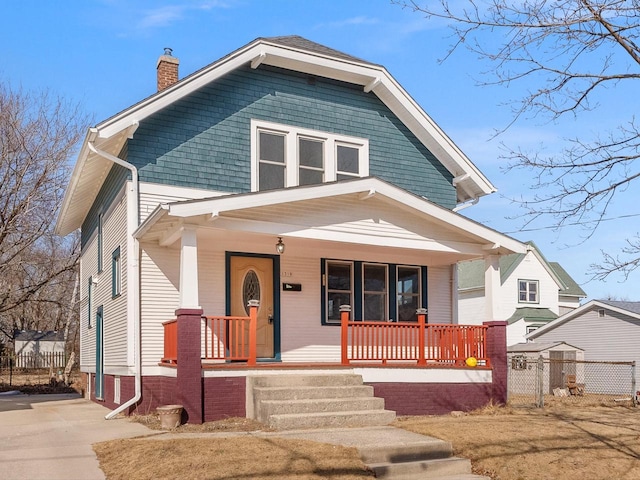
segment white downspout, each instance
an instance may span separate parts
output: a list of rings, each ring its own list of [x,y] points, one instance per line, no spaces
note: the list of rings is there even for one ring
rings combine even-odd
[[[134,352],[135,384],[134,396],[116,409],[108,413],[104,418],[108,420],[111,419],[140,400],[141,396],[141,357],[140,334],[141,329],[140,314],[140,292],[139,269],[139,241],[133,236],[133,251],[127,253],[133,256],[132,267],[129,271],[131,281],[127,283],[132,286],[131,291],[134,307],[132,312],[134,322],[133,334],[134,340],[133,344]],[[91,129],[92,138],[88,141],[87,145],[90,150],[101,157],[131,171],[132,177],[132,184],[131,193],[134,203],[133,222],[137,228],[139,225],[139,188],[137,167],[107,152],[101,150],[95,147],[94,142],[98,133],[97,129]],[[132,126],[134,130],[137,128],[137,123]]]

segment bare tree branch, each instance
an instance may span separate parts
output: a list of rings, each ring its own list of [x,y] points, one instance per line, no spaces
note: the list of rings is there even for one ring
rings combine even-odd
[[[427,3],[416,0],[391,0],[396,4],[423,14],[428,18],[448,21],[453,40],[445,59],[463,46],[488,62],[491,68],[485,72],[481,85],[506,85],[524,81],[533,88],[512,105],[513,119],[505,128],[528,118],[544,118],[554,122],[567,115],[576,116],[585,111],[596,109],[620,82],[640,81],[640,5],[637,0],[490,0],[484,2],[470,0],[452,3],[442,0]],[[533,178],[531,188],[536,192],[531,199],[516,199],[526,211],[526,226],[535,220],[548,219],[557,228],[578,223],[589,224],[586,239],[595,231],[620,197],[637,188],[640,169],[640,130],[635,118],[630,118],[616,128],[588,140],[578,138],[568,139],[565,148],[557,155],[545,156],[537,150],[532,152],[507,147],[508,169],[522,169]],[[640,237],[630,238],[619,255],[603,251],[603,263],[592,265],[593,278],[602,279],[617,271],[626,277],[640,265]]]

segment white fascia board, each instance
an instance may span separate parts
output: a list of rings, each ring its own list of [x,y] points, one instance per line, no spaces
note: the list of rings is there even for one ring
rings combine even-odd
[[[373,191],[386,201],[401,208],[424,215],[431,221],[435,219],[444,225],[463,231],[476,238],[484,244],[495,244],[511,253],[526,253],[526,245],[458,214],[376,178],[368,177],[359,180],[277,190],[244,194],[235,194],[211,199],[180,202],[168,204],[168,216],[189,217],[229,211],[331,197],[359,193],[369,194]],[[479,256],[487,253],[483,251]]]
[[[60,211],[58,215],[54,231],[55,235],[65,236],[67,235],[76,229],[73,225],[69,225],[70,220],[68,220],[69,210],[71,204],[71,200],[80,180],[81,174],[85,164],[88,152],[88,142],[91,136],[91,129],[88,129],[79,154],[63,199]]]
[[[596,307],[608,310],[640,320],[640,315],[633,312],[603,303],[596,300],[591,300],[585,304],[566,314],[554,320],[526,335],[525,338],[529,339],[533,339],[539,336],[545,332],[557,327],[575,318],[591,308]]]
[[[159,204],[153,211],[144,221],[133,233],[133,237],[137,239],[141,239],[158,221],[166,215],[169,208],[167,204]]]
[[[535,247],[531,247],[530,250],[538,260],[543,267],[552,278],[555,282],[559,288],[559,290],[564,290],[568,288],[556,273],[548,262],[540,252]]]

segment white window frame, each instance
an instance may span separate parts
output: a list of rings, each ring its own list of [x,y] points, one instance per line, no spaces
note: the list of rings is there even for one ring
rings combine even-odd
[[[251,191],[259,191],[259,158],[258,153],[259,143],[258,139],[260,131],[277,134],[285,135],[285,188],[299,185],[298,138],[305,138],[324,142],[324,182],[337,181],[337,145],[358,148],[359,157],[358,174],[353,174],[354,178],[369,176],[369,139],[320,131],[271,122],[251,119]],[[352,176],[348,173],[341,172],[341,175]]]
[[[540,304],[540,285],[538,280],[534,280],[518,279],[518,303],[536,304]],[[520,297],[521,290],[520,285],[522,282],[526,283],[526,299],[522,300]],[[531,291],[531,287],[532,283],[536,285],[536,296],[535,300],[529,300],[529,295]]]

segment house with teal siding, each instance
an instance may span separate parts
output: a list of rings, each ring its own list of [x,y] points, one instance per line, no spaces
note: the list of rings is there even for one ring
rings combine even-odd
[[[157,62],[158,92],[88,129],[58,217],[57,232],[62,235],[81,229],[81,370],[87,378],[87,396],[118,413],[146,413],[161,405],[180,404],[191,423],[232,416],[248,416],[273,424],[296,421],[277,413],[263,394],[268,385],[352,385],[365,390],[347,405],[348,414],[323,415],[346,424],[385,423],[393,411],[403,414],[469,409],[504,399],[506,380],[506,322],[494,322],[497,305],[488,298],[483,325],[468,326],[456,314],[455,266],[462,260],[481,259],[485,278],[499,277],[499,257],[527,251],[524,244],[455,213],[456,208],[496,191],[493,185],[383,67],[297,36],[259,38],[180,80],[177,60],[168,49]],[[291,414],[315,419],[306,402],[286,408]],[[365,396],[383,400],[375,409]]]

